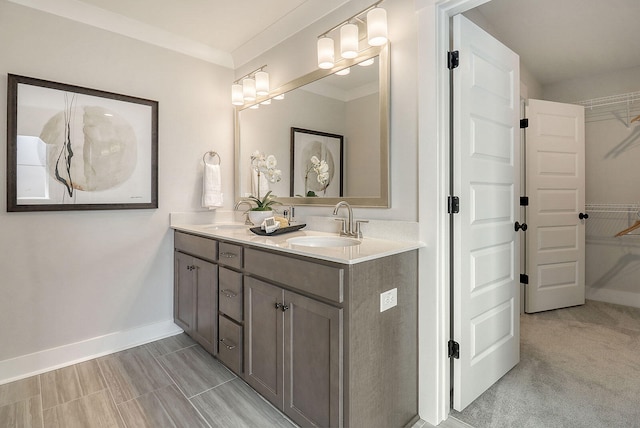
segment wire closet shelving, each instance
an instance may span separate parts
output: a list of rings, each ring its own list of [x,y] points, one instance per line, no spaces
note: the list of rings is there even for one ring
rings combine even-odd
[[[628,93],[572,102],[575,104],[585,106],[585,118],[591,121],[605,120],[612,118],[611,114],[620,119],[625,119],[617,116],[616,113],[622,112],[627,114],[625,123],[628,128],[631,123],[640,117],[632,118],[640,109],[640,91]]]

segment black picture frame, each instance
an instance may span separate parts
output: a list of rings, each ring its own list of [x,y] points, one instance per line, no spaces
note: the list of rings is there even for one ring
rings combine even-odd
[[[7,99],[7,212],[42,211],[145,209],[158,208],[158,102],[125,95],[18,75],[8,74]]]

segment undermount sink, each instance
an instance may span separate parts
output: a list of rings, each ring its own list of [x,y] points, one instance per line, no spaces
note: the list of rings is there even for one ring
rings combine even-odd
[[[361,241],[353,238],[338,236],[302,236],[288,239],[287,242],[292,245],[311,247],[347,247],[360,245]]]
[[[247,229],[248,227],[247,225],[238,223],[234,223],[232,224],[213,224],[202,227],[205,229],[212,230],[228,230]]]

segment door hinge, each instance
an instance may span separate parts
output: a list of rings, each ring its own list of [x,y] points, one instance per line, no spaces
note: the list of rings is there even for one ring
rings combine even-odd
[[[448,345],[448,357],[450,358],[459,359],[459,343],[453,340],[449,340]]]
[[[525,284],[525,285],[529,283],[529,278],[527,274],[520,274],[520,283]]]
[[[453,52],[448,52],[448,62],[447,60],[448,65],[448,69],[452,70],[453,69],[458,67],[459,65],[459,51],[451,51]]]
[[[529,122],[528,118],[525,118],[520,120],[520,127],[521,129],[528,128],[529,124]]]
[[[455,196],[449,196],[448,199],[448,213],[450,214],[454,214],[459,213],[459,197]]]
[[[520,199],[520,206],[528,206],[529,204],[529,198],[526,196],[521,196]]]

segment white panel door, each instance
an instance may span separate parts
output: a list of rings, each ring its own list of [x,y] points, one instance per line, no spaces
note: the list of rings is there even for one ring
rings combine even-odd
[[[459,343],[459,359],[454,359],[453,394],[454,410],[462,410],[519,362],[519,237],[513,227],[519,212],[520,150],[519,57],[463,16],[457,14],[454,18],[454,49],[459,51],[460,66],[453,71],[454,112],[453,143],[454,192],[460,199],[460,213],[454,215],[453,258],[453,310],[454,340]]]
[[[527,211],[527,259],[529,282],[525,289],[525,311],[529,313],[585,304],[585,227],[584,220],[579,218],[585,207],[585,179],[584,108],[580,106],[530,99],[526,110],[529,123],[526,134],[527,189],[529,200]]]

